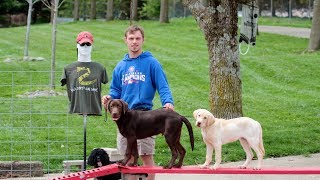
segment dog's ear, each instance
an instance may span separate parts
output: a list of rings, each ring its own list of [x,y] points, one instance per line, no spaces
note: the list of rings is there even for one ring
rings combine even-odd
[[[97,163],[94,161],[96,161],[95,157],[97,152],[97,149],[93,149],[90,154],[88,158],[87,164],[91,166],[93,166]]]
[[[110,105],[113,100],[111,99],[107,102],[106,107],[106,109],[105,110],[110,113]]]
[[[210,126],[215,123],[215,118],[212,113],[208,112],[208,114],[206,114],[207,118],[207,126]]]
[[[124,101],[120,99],[121,104],[122,102],[123,109],[122,107],[123,111],[123,115],[124,114],[128,111],[128,104]]]
[[[103,166],[111,164],[110,163],[110,159],[108,153],[103,149],[101,149],[101,154],[103,155],[99,158],[101,158],[101,162]]]
[[[194,119],[197,119],[197,116],[200,110],[201,109],[198,109],[193,112]]]

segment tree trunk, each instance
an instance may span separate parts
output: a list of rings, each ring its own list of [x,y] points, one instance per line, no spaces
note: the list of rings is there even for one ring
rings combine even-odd
[[[106,20],[109,21],[114,19],[113,10],[114,1],[112,0],[107,0],[107,9],[106,16]]]
[[[92,20],[96,20],[96,0],[91,0],[91,8],[90,19]]]
[[[137,17],[138,13],[138,0],[131,0],[130,7],[130,20],[137,21],[138,19],[138,15]]]
[[[50,18],[50,22],[52,25],[53,22],[53,17],[54,19],[53,15],[54,17],[54,11],[53,13],[54,9],[54,6],[55,0],[51,0],[50,3],[51,1],[51,6],[50,10],[51,8]]]
[[[208,6],[206,7],[196,0],[184,0],[183,2],[190,10],[195,17],[200,28],[203,32],[207,42],[209,57],[209,68],[210,88],[209,99],[211,112],[218,118],[224,118],[228,119],[242,116],[242,87],[240,75],[240,66],[238,42],[237,34],[238,28],[237,21],[238,23],[237,11],[238,3],[248,3],[251,1],[237,1],[223,0],[219,1],[215,0],[208,0]]]
[[[57,25],[57,17],[59,4],[59,0],[54,0],[54,5],[53,3],[52,7],[55,7],[51,10],[55,13],[53,13],[52,30],[52,50],[51,67],[51,80],[50,87],[52,90],[55,89],[55,73],[56,65],[55,67],[56,50],[56,43]]]
[[[160,23],[169,23],[169,7],[168,0],[161,0],[160,11]]]
[[[80,6],[80,2],[79,1],[81,0],[74,0],[74,6],[73,15],[74,21],[79,21],[79,15],[80,17],[79,12]]]
[[[309,51],[315,51],[320,49],[320,0],[314,0],[314,7],[313,14],[312,25],[311,32],[309,40]]]
[[[83,16],[83,21],[86,21],[87,17],[87,1],[85,0],[81,3],[83,3],[83,14],[82,12]]]
[[[31,20],[32,10],[33,4],[32,0],[28,0],[29,5],[28,9],[27,24],[26,36],[25,43],[24,55],[23,59],[26,60],[28,60],[28,55],[29,57],[28,50],[29,45],[30,29]]]

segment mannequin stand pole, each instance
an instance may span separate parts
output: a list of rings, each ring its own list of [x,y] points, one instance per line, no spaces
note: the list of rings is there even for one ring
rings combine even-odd
[[[84,152],[83,150],[84,155],[83,156],[84,160],[83,165],[83,171],[87,170],[86,169],[86,123],[87,115],[85,114],[83,115],[84,119],[84,150],[83,148]]]

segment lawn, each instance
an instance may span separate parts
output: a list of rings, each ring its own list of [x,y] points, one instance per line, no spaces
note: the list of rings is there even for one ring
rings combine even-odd
[[[41,160],[49,171],[61,171],[62,159],[81,159],[83,144],[83,116],[68,114],[68,103],[66,95],[48,96],[34,98],[20,97],[27,92],[33,92],[37,90],[48,90],[48,85],[50,81],[51,57],[51,26],[47,24],[31,26],[29,54],[32,57],[44,57],[44,61],[22,61],[25,37],[25,27],[1,28],[0,59],[0,129],[3,133],[0,137],[1,152],[0,160]],[[266,157],[275,157],[315,153],[320,152],[320,99],[320,69],[320,53],[305,53],[308,43],[308,39],[289,37],[261,32],[257,38],[257,45],[250,48],[248,54],[240,56],[241,67],[243,111],[244,115],[255,119],[262,124]],[[158,58],[166,72],[174,97],[176,111],[187,117],[192,123],[195,137],[195,150],[191,151],[187,130],[183,128],[182,143],[187,151],[184,165],[204,163],[205,157],[205,145],[202,141],[200,130],[194,126],[193,111],[199,108],[209,108],[209,97],[208,56],[206,42],[195,21],[191,18],[182,19],[171,19],[170,24],[160,24],[156,21],[142,21],[138,23],[145,28],[145,41],[144,50],[150,51]],[[92,57],[93,61],[99,62],[105,66],[110,80],[112,71],[116,64],[127,51],[122,39],[124,30],[129,25],[128,21],[93,21],[89,22],[73,22],[58,25],[57,38],[55,92],[65,94],[66,88],[60,86],[60,76],[64,66],[76,60],[76,36],[80,31],[87,30],[92,32],[95,38]],[[116,125],[109,118],[106,122],[104,116],[89,117],[87,123],[87,155],[94,147],[116,147]],[[223,162],[243,160],[245,155],[239,143],[237,142],[223,146]],[[155,160],[158,165],[164,165],[169,159],[169,150],[162,136],[158,136],[157,140]],[[259,25],[271,25],[271,20],[261,19]],[[161,106],[157,95],[154,104],[155,109]],[[109,84],[103,86],[103,94],[108,94]]]

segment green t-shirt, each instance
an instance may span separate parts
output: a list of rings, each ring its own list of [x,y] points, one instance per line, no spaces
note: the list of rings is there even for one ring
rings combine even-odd
[[[81,62],[77,61],[70,64],[65,67],[61,79],[62,86],[66,84],[67,88],[68,97],[70,102],[70,109],[69,113],[73,113],[91,115],[101,115],[101,83],[106,84],[108,81],[108,77],[105,68],[100,64],[96,62]]]

